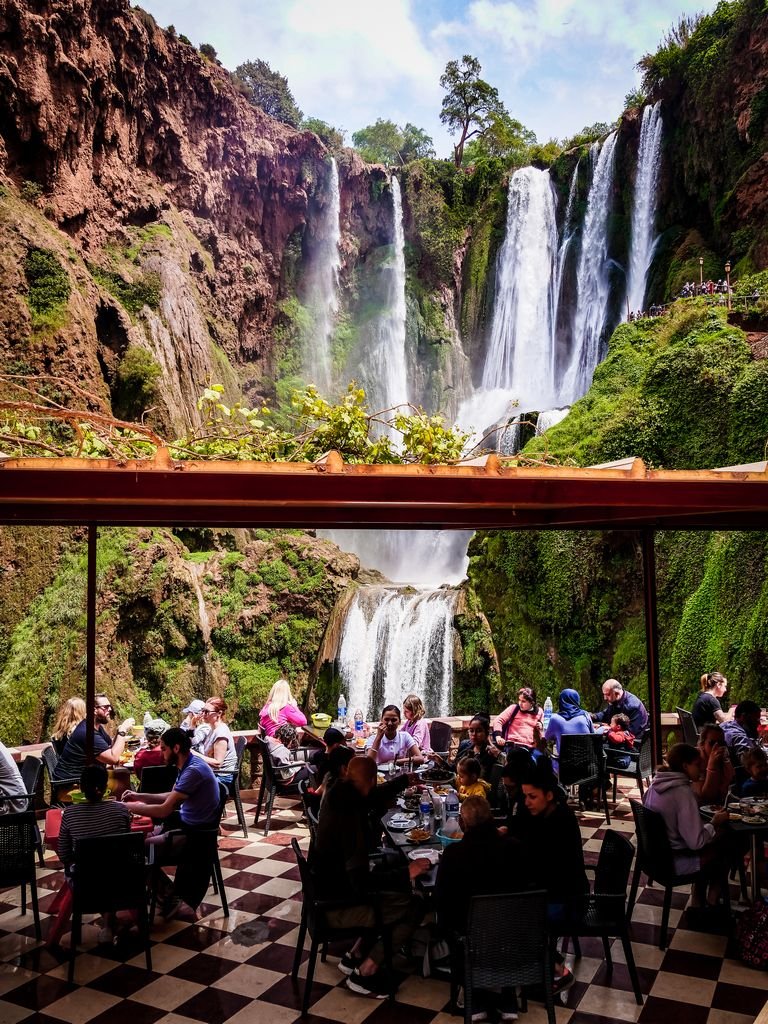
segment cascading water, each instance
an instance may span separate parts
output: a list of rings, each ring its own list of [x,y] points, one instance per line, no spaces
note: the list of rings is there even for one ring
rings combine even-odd
[[[573,349],[570,362],[559,390],[559,404],[570,404],[588,391],[594,370],[599,360],[610,290],[610,262],[608,252],[608,223],[612,200],[615,150],[618,134],[614,131],[605,140],[601,148],[596,141],[590,149],[592,177],[583,227],[577,275],[578,295],[573,328]]]
[[[365,355],[361,370],[369,406],[372,410],[390,409],[407,403],[409,398],[405,354],[406,332],[405,249],[401,192],[398,179],[393,175],[391,179],[391,188],[393,204],[393,256],[386,266],[385,299],[382,313],[373,327],[371,343]]]
[[[644,307],[647,277],[656,247],[655,224],[658,182],[661,164],[661,146],[663,127],[661,115],[661,100],[644,108],[641,127],[632,216],[631,244],[627,288],[627,305],[631,311],[642,311]]]
[[[330,343],[339,306],[338,291],[341,262],[340,249],[340,193],[338,169],[335,159],[331,158],[329,174],[328,191],[329,196],[317,234],[318,239],[313,260],[313,268],[307,290],[309,303],[315,312],[316,317],[311,339],[305,358],[307,375],[323,394],[327,394],[331,388],[332,376]]]
[[[480,391],[461,406],[458,423],[465,429],[474,429],[476,441],[483,435],[478,432],[508,420],[515,401],[521,402],[524,409],[547,407],[554,404],[555,355],[554,328],[556,313],[555,269],[558,247],[555,194],[548,172],[528,167],[517,170],[510,180],[505,238],[498,257],[496,295],[490,338],[484,365]]]
[[[570,407],[546,410],[539,413],[536,424],[535,432],[535,436],[541,436],[550,428],[563,420],[569,413]]]
[[[565,216],[563,224],[562,240],[559,247],[556,264],[555,297],[558,304],[560,299],[563,275],[569,250],[575,231],[574,219],[573,217],[577,190],[580,161],[577,161],[571,178]]]
[[[401,706],[403,698],[410,692],[416,692],[424,702],[428,716],[450,714],[452,710],[453,658],[453,620],[457,598],[456,592],[448,589],[405,593],[382,587],[361,587],[347,612],[337,656],[337,664],[344,692],[349,695],[348,708],[361,708],[366,718],[377,717],[384,706],[391,703]]]

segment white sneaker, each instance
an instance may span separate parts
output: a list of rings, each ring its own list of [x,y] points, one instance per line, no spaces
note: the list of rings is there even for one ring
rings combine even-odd
[[[518,1020],[518,1013],[510,1011],[502,1011],[499,1016],[501,1021],[513,1021]]]
[[[471,1019],[473,1023],[478,1022],[484,1022],[488,1020],[488,1015],[486,1011],[479,1011],[472,1014]]]

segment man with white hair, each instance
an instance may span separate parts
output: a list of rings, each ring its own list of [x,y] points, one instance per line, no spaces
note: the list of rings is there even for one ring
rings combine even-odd
[[[639,737],[648,725],[648,713],[642,701],[635,695],[625,690],[620,682],[615,679],[608,679],[603,683],[602,690],[603,699],[608,705],[604,710],[591,714],[593,721],[609,725],[612,718],[618,714],[626,715],[630,723],[629,730],[635,737]]]

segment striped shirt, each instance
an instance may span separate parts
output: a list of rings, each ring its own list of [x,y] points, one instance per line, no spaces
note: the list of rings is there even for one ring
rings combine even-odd
[[[129,831],[131,816],[127,805],[119,801],[106,800],[94,803],[88,802],[67,807],[63,812],[58,842],[58,856],[65,865],[71,864],[75,859],[75,844],[78,839]]]

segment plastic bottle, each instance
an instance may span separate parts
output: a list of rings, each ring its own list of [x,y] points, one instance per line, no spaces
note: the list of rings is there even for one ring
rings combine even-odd
[[[552,717],[553,709],[553,705],[550,697],[547,695],[543,708],[543,713],[542,732],[545,733]]]
[[[421,794],[419,808],[421,819],[421,826],[428,831],[432,832],[432,815],[433,807],[431,798],[428,790],[424,789]]]
[[[337,720],[342,724],[346,722],[347,709],[346,698],[342,692],[339,697],[337,708]]]
[[[443,827],[443,833],[448,837],[459,830],[459,804],[458,793],[453,790],[446,795],[444,804],[445,810],[445,823]]]
[[[364,718],[363,711],[359,708],[354,711],[354,729],[355,743],[357,747],[363,747],[365,742],[364,737]]]
[[[444,798],[439,794],[433,791],[432,794],[433,818],[435,831],[442,830],[445,823],[445,805]]]

